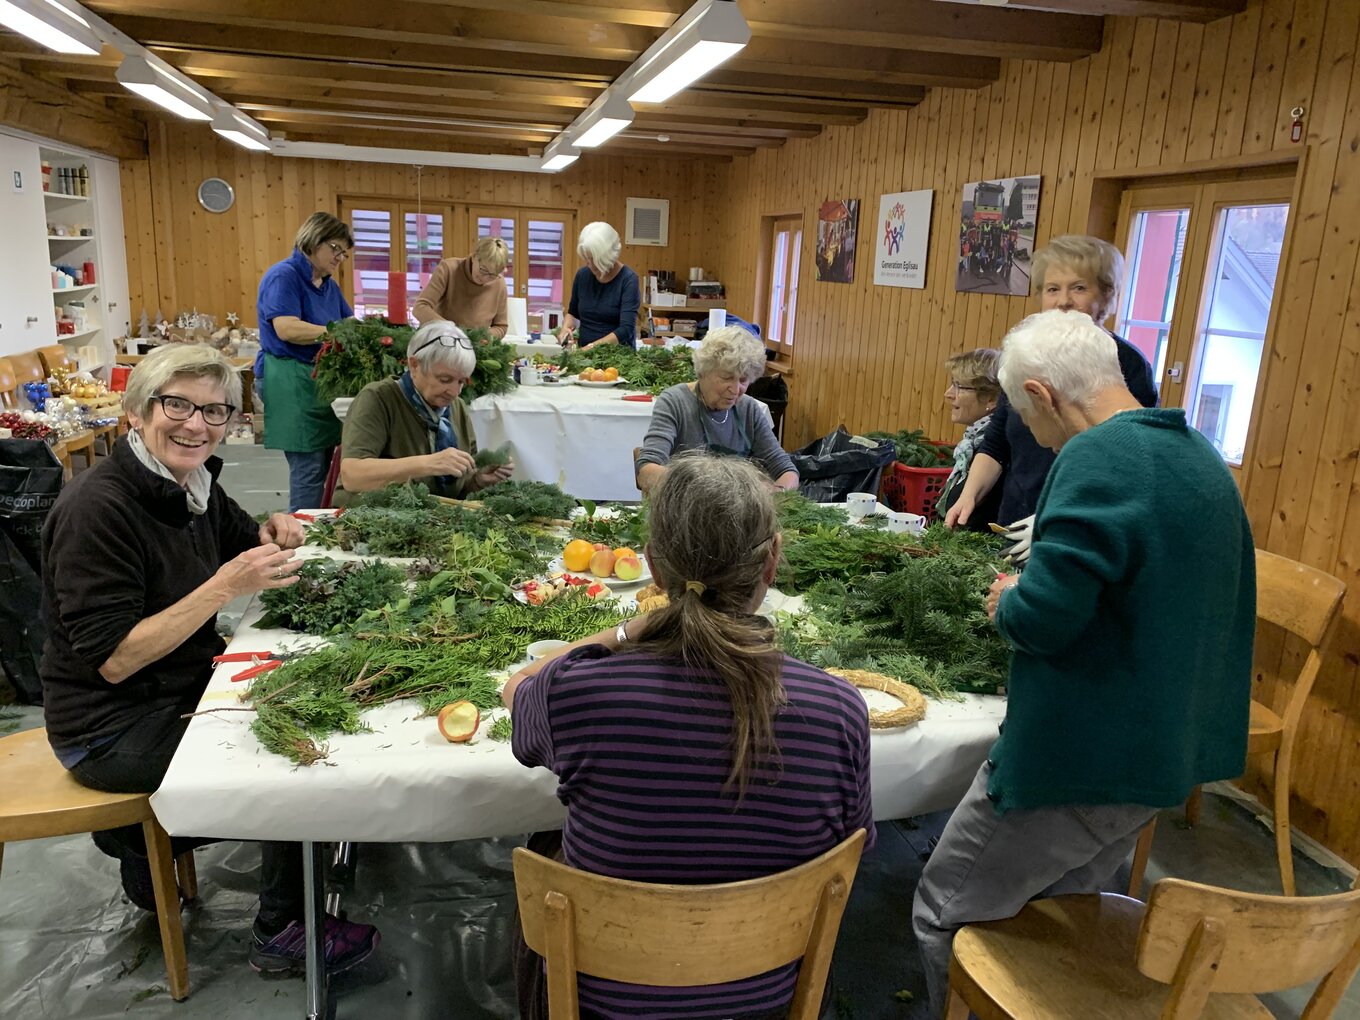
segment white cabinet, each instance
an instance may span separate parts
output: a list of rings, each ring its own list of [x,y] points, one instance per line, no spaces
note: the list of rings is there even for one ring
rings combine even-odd
[[[128,333],[128,289],[118,161],[32,138],[0,133],[0,221],[5,229],[0,251],[0,356],[63,342],[71,359],[85,368],[97,367],[106,377],[115,355],[114,339]],[[54,287],[53,267],[66,267],[81,278],[70,286]],[[75,331],[58,333],[58,317],[76,321]],[[51,166],[49,190],[43,191],[42,167]]]
[[[57,340],[46,234],[46,216],[41,180],[41,162],[37,142],[0,133],[0,224],[4,225],[0,246],[0,357],[54,344]]]

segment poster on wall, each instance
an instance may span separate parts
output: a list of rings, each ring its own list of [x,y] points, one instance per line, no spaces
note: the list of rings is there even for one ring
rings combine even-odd
[[[916,191],[883,195],[880,199],[877,222],[882,224],[881,234],[875,226],[876,248],[874,285],[923,289],[924,285],[933,190]]]
[[[1023,296],[1029,293],[1031,259],[1037,219],[1041,177],[1036,175],[966,183],[963,188],[960,224],[958,228],[958,252],[956,292]]]
[[[826,282],[849,283],[854,279],[859,199],[823,201],[819,209],[815,259],[816,279]]]

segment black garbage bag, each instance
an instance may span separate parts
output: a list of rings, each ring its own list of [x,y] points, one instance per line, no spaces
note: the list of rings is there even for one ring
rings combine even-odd
[[[850,492],[878,492],[882,469],[892,463],[896,455],[895,446],[889,441],[856,440],[842,425],[835,431],[790,455],[800,475],[799,492],[807,498],[819,502],[844,502]]]
[[[45,634],[39,609],[42,597],[41,570],[41,529],[62,488],[63,469],[48,445],[44,441],[24,439],[0,439],[0,663],[22,702],[37,704],[42,700],[39,666]]]

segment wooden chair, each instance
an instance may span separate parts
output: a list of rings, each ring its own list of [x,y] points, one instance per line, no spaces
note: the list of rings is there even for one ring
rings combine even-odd
[[[1283,891],[1291,897],[1295,892],[1289,813],[1289,801],[1292,760],[1301,714],[1321,666],[1322,657],[1334,631],[1346,588],[1345,583],[1325,572],[1260,549],[1256,551],[1257,593],[1257,617],[1303,639],[1310,647],[1293,685],[1283,717],[1254,699],[1250,705],[1248,755],[1272,754],[1275,841]],[[1142,832],[1135,850],[1129,895],[1139,895],[1155,831],[1155,818]],[[1192,823],[1198,819],[1198,789],[1187,806],[1187,817]]]
[[[575,870],[522,848],[514,849],[513,862],[519,907],[526,945],[546,959],[550,1020],[578,1020],[577,972],[615,981],[671,987],[721,983],[753,976],[802,959],[789,1020],[814,1020],[818,1014],[838,929],[862,850],[864,830],[858,830],[838,846],[799,867],[760,879],[715,885],[674,885],[624,881]]]
[[[19,381],[11,358],[0,358],[0,408],[7,410],[19,410],[27,406],[27,402],[21,402],[18,395]],[[50,444],[54,454],[62,465],[65,479],[69,481],[73,475],[73,466],[66,445],[59,441]]]
[[[85,453],[87,460],[87,466],[92,463],[96,453],[95,440],[103,440],[105,456],[110,454],[118,435],[127,429],[127,420],[125,415],[120,414],[118,423],[96,426],[86,431],[90,433],[88,444],[82,433],[78,442],[73,445],[71,441],[67,440],[68,450]],[[71,361],[65,347],[61,344],[40,348],[36,352],[44,370],[44,378],[50,377],[58,367],[68,372],[75,372],[78,367],[76,363]]]
[[[64,345],[58,344],[37,349],[36,352],[44,369],[44,376],[49,377],[59,368],[67,372],[75,372],[78,366],[71,361]]]
[[[970,1010],[981,1020],[1004,1020],[1042,1017],[1046,1020],[1189,1020],[1201,1017],[1217,1020],[1269,1020],[1272,1014],[1255,995],[1290,988],[1324,977],[1302,1014],[1302,1020],[1325,1020],[1332,1015],[1360,965],[1360,891],[1304,898],[1250,894],[1174,879],[1158,881],[1148,904],[1112,893],[1033,900],[1014,918],[963,927],[954,939],[947,1020],[966,1020]]]
[[[45,729],[39,727],[0,738],[0,787],[6,794],[0,801],[0,865],[3,865],[3,843],[97,831],[141,822],[151,865],[157,913],[171,996],[178,1002],[189,995],[188,972],[175,871],[178,864],[181,879],[179,885],[189,900],[197,894],[192,852],[173,859],[169,838],[154,817],[147,794],[107,794],[84,788],[62,767],[49,746]]]

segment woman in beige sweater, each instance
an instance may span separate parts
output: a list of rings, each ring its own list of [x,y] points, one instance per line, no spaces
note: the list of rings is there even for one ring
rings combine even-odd
[[[416,320],[422,325],[435,321],[452,321],[464,330],[488,328],[496,340],[504,337],[508,329],[507,290],[503,274],[509,259],[509,251],[504,241],[497,237],[485,237],[478,240],[471,255],[466,258],[451,258],[441,261],[417,299],[413,309]]]

